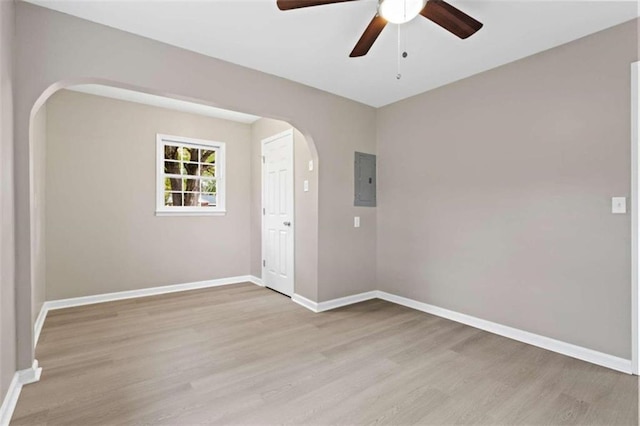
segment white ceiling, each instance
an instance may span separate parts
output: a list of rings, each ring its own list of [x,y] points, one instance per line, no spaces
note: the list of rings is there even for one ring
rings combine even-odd
[[[401,79],[397,81],[398,27],[389,23],[367,56],[360,58],[348,58],[349,53],[376,12],[378,0],[364,0],[289,11],[278,11],[274,0],[182,0],[178,1],[150,0],[27,0],[33,3],[106,25],[289,79],[376,107],[382,106],[565,43],[640,16],[637,1],[570,1],[548,0],[526,1],[500,0],[448,0],[452,4],[484,23],[484,27],[468,40],[460,40],[421,16],[401,27],[401,39],[409,56],[401,61]]]
[[[190,102],[169,98],[113,87],[94,84],[71,86],[68,90],[121,100],[175,110],[183,112],[211,117],[243,123],[251,124],[261,117],[238,112]]]

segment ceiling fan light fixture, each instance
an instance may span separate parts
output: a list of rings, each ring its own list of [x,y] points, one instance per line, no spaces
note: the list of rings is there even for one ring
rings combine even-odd
[[[387,21],[394,24],[402,24],[410,21],[419,15],[423,8],[425,7],[427,0],[381,0],[378,7],[378,14]]]

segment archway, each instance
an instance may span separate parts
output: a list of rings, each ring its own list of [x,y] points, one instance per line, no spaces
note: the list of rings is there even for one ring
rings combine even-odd
[[[98,84],[115,88],[130,90],[135,89],[142,93],[158,96],[150,91],[96,79],[84,79],[71,82],[59,83],[46,90],[38,99],[32,107],[29,128],[29,151],[31,172],[30,193],[30,261],[32,274],[30,278],[31,315],[34,337],[34,349],[46,314],[46,310],[40,312],[45,314],[35,318],[42,301],[35,300],[35,295],[44,293],[37,288],[43,283],[38,282],[38,254],[45,252],[38,246],[43,244],[45,239],[42,233],[42,226],[38,222],[41,216],[38,211],[38,206],[43,204],[42,196],[45,188],[38,188],[37,168],[42,167],[37,160],[41,142],[37,140],[40,132],[38,128],[39,114],[49,101],[68,89],[89,84],[94,85]],[[318,196],[317,191],[309,196],[314,199],[301,206],[296,205],[296,211],[300,207],[305,212],[308,232],[299,240],[304,244],[297,244],[296,262],[297,260],[296,275],[304,276],[303,294],[315,293],[317,286],[317,248]],[[318,161],[317,151],[312,140],[301,132],[297,131],[308,150],[308,156],[316,165]],[[277,128],[291,125],[279,120],[263,117],[262,128]],[[90,294],[67,294],[54,292],[51,298],[56,299],[86,296]],[[259,220],[258,206],[251,205],[251,221]],[[260,236],[251,235],[252,245],[260,246]],[[311,186],[317,188],[317,166]],[[164,97],[184,101],[182,97]],[[189,102],[208,104],[189,99]],[[252,192],[256,189],[252,181]],[[255,274],[252,267],[251,274]],[[170,284],[179,284],[174,281]],[[68,240],[65,245],[69,247]],[[217,279],[222,277],[213,277]]]
[[[317,241],[314,266],[316,284],[308,299],[320,302],[374,290],[376,286],[376,210],[353,207],[353,159],[354,151],[376,153],[376,109],[368,106],[288,80],[90,22],[25,3],[17,3],[16,8],[17,29],[16,44],[14,95],[15,155],[16,306],[20,316],[17,320],[17,338],[18,369],[29,368],[33,359],[33,343],[31,321],[31,254],[30,125],[32,112],[52,93],[61,88],[76,84],[101,83],[179,99],[200,101],[205,104],[287,121],[300,130],[313,145],[315,156],[323,158],[319,163]],[[362,226],[359,230],[353,227],[353,216],[361,216]]]

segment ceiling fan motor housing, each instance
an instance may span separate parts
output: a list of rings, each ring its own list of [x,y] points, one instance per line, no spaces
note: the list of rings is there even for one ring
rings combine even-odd
[[[425,6],[427,1],[428,0],[379,0],[378,13],[387,21],[394,24],[403,24],[410,21],[418,16]]]

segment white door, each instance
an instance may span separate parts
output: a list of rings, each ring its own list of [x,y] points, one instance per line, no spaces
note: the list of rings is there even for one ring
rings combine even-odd
[[[263,281],[266,286],[291,297],[294,292],[294,188],[293,173],[293,131],[289,130],[262,141],[263,145],[263,237],[262,241],[263,263]]]

